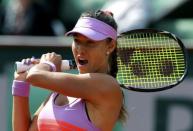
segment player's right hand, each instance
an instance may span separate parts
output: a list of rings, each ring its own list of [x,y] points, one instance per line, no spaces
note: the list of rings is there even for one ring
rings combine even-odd
[[[24,72],[17,73],[17,71],[15,71],[14,76],[14,78],[15,80],[24,81],[26,80],[26,78],[28,71],[24,71]],[[27,65],[34,64],[38,64],[39,63],[39,59],[35,59],[34,57],[30,58],[24,59],[20,62],[23,62],[21,63]]]

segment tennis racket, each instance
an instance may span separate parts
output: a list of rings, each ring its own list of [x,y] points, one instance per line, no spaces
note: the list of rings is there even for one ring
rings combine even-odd
[[[175,36],[175,35],[165,31],[160,31],[152,29],[138,29],[123,33],[118,37],[117,52],[117,61],[118,71],[117,78],[123,87],[130,90],[148,92],[159,91],[171,88],[177,85],[182,82],[185,77],[187,73],[187,64],[185,47],[184,46],[180,39]]]

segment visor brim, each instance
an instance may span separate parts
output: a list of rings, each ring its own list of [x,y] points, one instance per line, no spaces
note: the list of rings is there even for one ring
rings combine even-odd
[[[104,40],[104,39],[108,38],[108,36],[104,34],[101,33],[89,28],[80,27],[80,28],[75,27],[74,29],[70,31],[65,34],[66,36],[70,36],[76,33],[78,33],[85,36],[90,39],[96,41]]]

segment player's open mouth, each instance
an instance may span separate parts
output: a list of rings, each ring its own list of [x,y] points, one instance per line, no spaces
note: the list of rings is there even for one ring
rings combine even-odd
[[[87,64],[88,62],[88,60],[82,58],[78,58],[78,64],[83,65]]]

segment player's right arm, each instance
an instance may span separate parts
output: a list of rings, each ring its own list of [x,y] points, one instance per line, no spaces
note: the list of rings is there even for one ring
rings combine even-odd
[[[45,102],[43,102],[36,112],[33,117],[33,119],[31,119],[31,117],[29,105],[29,97],[25,97],[14,95],[13,94],[13,98],[12,115],[12,125],[13,131],[29,131],[27,130],[33,131],[37,131],[37,119],[40,112],[44,106],[47,101],[49,97],[47,98]],[[26,81],[27,72],[20,73],[16,73],[16,71],[14,75],[14,80],[21,81]]]
[[[12,114],[12,125],[13,131],[27,131],[29,129],[31,120],[29,106],[29,99],[28,97],[24,97],[16,95],[13,95],[13,99]],[[19,74],[15,72],[14,76],[14,80],[21,81],[25,81],[26,76],[27,74],[26,72]]]

